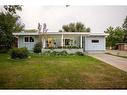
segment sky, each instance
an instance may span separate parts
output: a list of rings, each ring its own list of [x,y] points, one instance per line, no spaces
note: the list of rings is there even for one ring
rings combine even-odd
[[[39,21],[43,26],[43,23],[45,23],[47,24],[47,28],[49,32],[58,32],[61,28],[62,30],[62,25],[68,24],[72,22],[82,22],[86,27],[90,27],[91,31],[91,32],[96,33],[103,33],[106,29],[107,27],[111,26],[115,27],[117,26],[121,26],[124,20],[127,15],[127,6],[68,6],[70,7],[62,6],[30,6],[26,5],[28,6],[23,6],[23,8],[22,12],[18,12],[18,13],[21,17],[22,21],[25,25],[25,28],[28,29],[37,29],[38,23]]]

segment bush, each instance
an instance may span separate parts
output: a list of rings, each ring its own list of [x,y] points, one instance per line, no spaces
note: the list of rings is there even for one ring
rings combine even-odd
[[[85,55],[81,52],[76,52],[76,55],[82,56]]]
[[[9,51],[10,47],[5,45],[0,45],[0,53],[7,53]]]
[[[51,51],[46,51],[42,54],[45,55],[51,56],[49,55],[51,55]]]
[[[65,51],[61,51],[60,54],[60,55],[64,55],[64,56],[68,55],[67,51],[63,50]]]
[[[65,51],[65,50],[60,52],[54,51],[46,51],[42,54],[44,55],[53,56],[66,56],[71,55],[76,56],[74,55],[84,56],[83,52],[79,52],[68,54],[67,51]]]
[[[33,50],[34,53],[40,53],[42,48],[42,44],[43,43],[39,42],[35,44]]]
[[[3,48],[4,49],[0,49],[0,53],[6,53],[10,50],[9,49]]]
[[[14,48],[10,50],[10,55],[12,59],[23,59],[28,57],[28,52],[27,48]]]
[[[67,56],[69,54],[65,51],[58,52],[56,51],[46,51],[42,54],[44,55],[53,56],[63,56],[61,55]]]
[[[80,47],[76,46],[65,46],[61,47],[63,46],[60,46],[56,47],[49,47],[46,49],[62,49],[60,48],[67,49],[80,49]]]

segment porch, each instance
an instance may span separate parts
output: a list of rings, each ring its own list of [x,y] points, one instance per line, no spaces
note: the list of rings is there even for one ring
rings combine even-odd
[[[60,48],[65,49],[83,49],[84,45],[84,43],[85,39],[83,42],[83,36],[81,35],[69,34],[71,35],[67,34],[59,34],[53,35],[55,34],[51,35],[53,34],[49,35],[46,35],[45,38],[42,39],[42,45],[43,49],[62,49]]]
[[[49,34],[51,35],[47,35],[44,40],[43,38],[42,40],[43,44],[42,47],[43,45],[42,52],[53,50],[54,51],[60,52],[63,51],[67,51],[68,53],[83,52],[84,49],[83,49],[85,45],[84,44],[84,40],[85,42],[83,35],[79,34],[81,35],[77,34],[59,34],[53,35],[55,34]]]

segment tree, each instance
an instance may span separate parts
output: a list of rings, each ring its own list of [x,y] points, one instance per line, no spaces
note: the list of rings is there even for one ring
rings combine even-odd
[[[1,45],[4,46],[2,45],[9,47],[11,47],[13,43],[14,39],[13,35],[11,34],[14,32],[19,32],[23,30],[24,26],[21,22],[20,19],[21,18],[17,15],[16,14],[16,10],[20,10],[19,9],[21,10],[20,5],[18,8],[18,5],[16,6],[9,5],[8,7],[7,4],[5,8],[5,6],[3,7],[7,10],[6,11],[0,12],[0,47]]]
[[[62,29],[64,30],[59,30],[59,32],[63,32],[61,31],[68,32],[90,32],[90,28],[88,26],[88,28],[84,26],[85,25],[80,22],[76,22],[78,23],[72,23],[65,25],[62,26]]]
[[[105,33],[109,33],[109,35],[106,39],[106,43],[107,47],[113,47],[118,43],[119,43],[123,42],[124,34],[124,30],[120,27],[118,27],[114,28],[110,26],[108,29],[107,27],[107,31],[106,29]]]
[[[125,34],[124,37],[123,42],[127,43],[127,15],[122,26],[124,30]]]
[[[62,28],[64,31],[69,32],[70,30],[69,31],[69,26],[67,25],[63,25]]]
[[[60,32],[62,32],[62,30],[57,31]]]
[[[28,29],[23,31],[27,32],[37,32],[39,30],[33,29]]]
[[[16,14],[17,9],[18,11],[22,11],[22,5],[4,5],[4,9],[7,10],[5,12],[12,14]]]

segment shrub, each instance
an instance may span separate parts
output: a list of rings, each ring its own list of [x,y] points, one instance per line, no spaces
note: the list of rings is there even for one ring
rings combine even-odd
[[[40,53],[42,48],[42,44],[43,43],[39,42],[35,44],[33,50],[34,53]]]
[[[80,49],[80,47],[76,46],[65,46],[61,47],[63,46],[60,46],[56,47],[49,47],[46,49],[58,49],[56,48],[60,49],[62,48],[65,49]]]
[[[28,57],[28,52],[27,48],[14,48],[10,50],[10,55],[12,59],[23,59]]]
[[[5,45],[1,45],[0,43],[0,53],[7,53],[9,51],[10,47]]]
[[[53,56],[59,55],[59,52],[54,51],[49,54]]]
[[[81,47],[75,46],[70,47],[73,49],[79,49]]]
[[[49,55],[50,56],[51,55],[51,51],[46,51],[42,54],[45,55]]]
[[[66,56],[71,55],[76,56],[74,55],[84,56],[83,52],[79,52],[68,54],[67,51],[64,50],[60,52],[54,51],[46,51],[42,54],[44,55],[53,56]]]
[[[64,56],[68,55],[67,51],[63,50],[65,51],[61,51],[60,54],[60,55],[64,55]]]
[[[51,51],[53,52],[49,51],[45,51],[43,54],[43,55],[56,56],[63,56],[61,55],[67,56],[69,54],[65,51],[58,52],[56,51]]]
[[[9,49],[3,48],[1,50],[0,48],[0,53],[6,53],[10,50]]]
[[[85,55],[81,52],[76,52],[76,55],[82,56]]]

